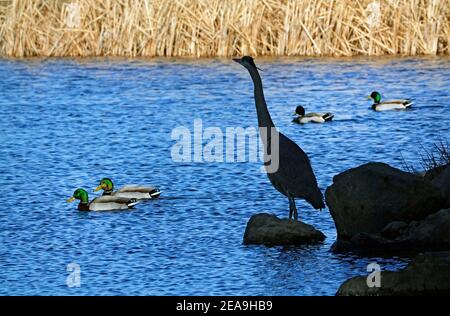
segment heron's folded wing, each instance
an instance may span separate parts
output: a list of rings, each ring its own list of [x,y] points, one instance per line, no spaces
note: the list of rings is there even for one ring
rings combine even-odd
[[[287,138],[282,141],[280,136],[280,162],[279,170],[280,176],[286,179],[286,183],[292,188],[289,189],[295,193],[306,196],[317,193],[317,182],[309,159],[305,152],[294,142]]]

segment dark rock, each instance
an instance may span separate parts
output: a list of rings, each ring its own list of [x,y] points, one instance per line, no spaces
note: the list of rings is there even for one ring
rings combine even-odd
[[[372,257],[380,256],[384,257],[397,255],[410,256],[418,252],[418,249],[409,244],[386,238],[378,234],[359,233],[354,236],[348,241],[338,239],[332,247],[332,251],[336,253],[352,253],[365,256]]]
[[[354,252],[355,250],[355,245],[352,244],[349,240],[339,239],[338,239],[332,245],[330,250],[334,253],[345,253]]]
[[[391,222],[398,221],[408,223],[414,220],[420,220],[431,214],[436,212],[443,207],[444,201],[438,189],[422,177],[399,170],[383,163],[370,163],[348,170],[334,177],[333,183],[326,191],[326,200],[337,229],[338,239],[350,239],[357,234],[364,233],[368,234],[379,233]]]
[[[443,209],[436,213],[429,216],[423,220],[418,222],[411,222],[408,226],[404,234],[397,238],[397,241],[406,242],[417,247],[425,248],[427,247],[432,248],[436,247],[450,249],[450,209]]]
[[[436,213],[431,215],[420,221],[413,221],[408,224],[401,222],[393,222],[389,224],[379,233],[367,234],[369,233],[359,233],[347,240],[338,240],[331,249],[335,252],[361,252],[365,254],[376,254],[393,252],[398,253],[404,253],[431,250],[450,250],[450,209],[443,209]]]
[[[274,215],[264,213],[253,215],[248,222],[244,236],[244,244],[284,245],[296,245],[312,243],[319,243],[325,239],[325,235],[321,232],[317,230],[312,226],[299,221],[284,219],[280,219]]]
[[[341,296],[374,295],[450,295],[450,252],[430,252],[416,256],[407,267],[397,272],[385,271],[381,271],[380,287],[373,287],[369,288],[367,285],[367,276],[360,276],[352,278],[344,282],[339,288],[336,294]]]
[[[432,182],[440,191],[443,197],[445,198],[446,202],[446,207],[450,207],[450,165],[447,165],[445,169],[438,175],[432,180]]]
[[[381,232],[381,235],[384,237],[391,238],[395,238],[403,234],[406,229],[407,229],[408,225],[407,223],[400,221],[395,221],[386,225]]]

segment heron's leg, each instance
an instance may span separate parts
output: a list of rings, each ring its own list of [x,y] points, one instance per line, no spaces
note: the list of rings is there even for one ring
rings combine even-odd
[[[295,202],[295,198],[293,196],[292,198],[293,210],[294,219],[297,221],[298,219],[298,214]]]
[[[288,195],[289,205],[289,219],[291,219],[293,214],[292,202],[292,198],[289,196]]]
[[[295,201],[294,197],[288,196],[289,202],[289,207],[290,211],[289,215],[289,219],[291,219],[293,214],[295,220],[298,220],[298,215],[295,203]]]

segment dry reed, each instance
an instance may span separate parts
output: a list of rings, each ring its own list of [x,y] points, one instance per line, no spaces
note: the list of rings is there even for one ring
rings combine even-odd
[[[428,176],[432,178],[434,177],[433,173],[442,171],[447,165],[450,165],[450,141],[442,138],[433,144],[431,148],[427,148],[421,143],[418,144],[419,150],[418,154],[419,158],[417,160],[421,169],[419,169],[414,165],[407,162],[401,153],[402,166],[404,170],[411,173],[422,174],[428,174]]]
[[[105,0],[101,1],[85,0],[59,1],[55,0],[13,0],[0,7],[0,55],[17,57],[34,56],[191,56],[199,57],[243,55],[269,55],[338,56],[399,54],[404,55],[433,54],[449,54],[450,30],[450,0],[260,0],[180,0],[176,1],[160,0]],[[80,14],[74,14],[73,2]]]

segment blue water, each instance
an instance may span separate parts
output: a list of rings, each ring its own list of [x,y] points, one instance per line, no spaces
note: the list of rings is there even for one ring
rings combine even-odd
[[[330,247],[337,237],[328,209],[318,213],[303,201],[298,202],[300,218],[324,232],[327,238],[323,244],[299,247],[243,246],[242,239],[247,220],[254,213],[270,212],[283,217],[288,216],[288,200],[274,190],[257,162],[223,163],[176,163],[171,158],[171,131],[183,125],[193,131],[193,119],[202,119],[203,127],[255,127],[256,119],[251,81],[246,69],[226,59],[197,60],[193,59],[40,59],[14,60],[0,59],[0,192],[2,199],[0,210],[0,294],[19,295],[333,295],[343,281],[352,276],[366,274],[367,263],[378,262],[383,269],[392,270],[404,267],[409,258],[368,258],[330,253]],[[401,168],[403,159],[419,168],[420,146],[428,148],[441,139],[449,139],[450,58],[442,58],[259,59],[267,102],[275,123],[283,133],[298,143],[309,154],[322,191],[331,184],[333,175],[369,161],[382,161]],[[155,184],[163,191],[161,199],[138,205],[134,210],[118,212],[78,212],[75,204],[64,202],[78,186],[91,192],[101,177],[111,177],[118,187],[128,183]],[[409,97],[416,99],[413,111],[374,113],[365,97],[375,89],[388,98]],[[291,114],[297,104],[303,104],[307,110],[334,112],[335,120],[329,124],[301,126],[291,123]],[[68,263],[77,263],[81,270],[81,287],[71,287],[66,284]]]

